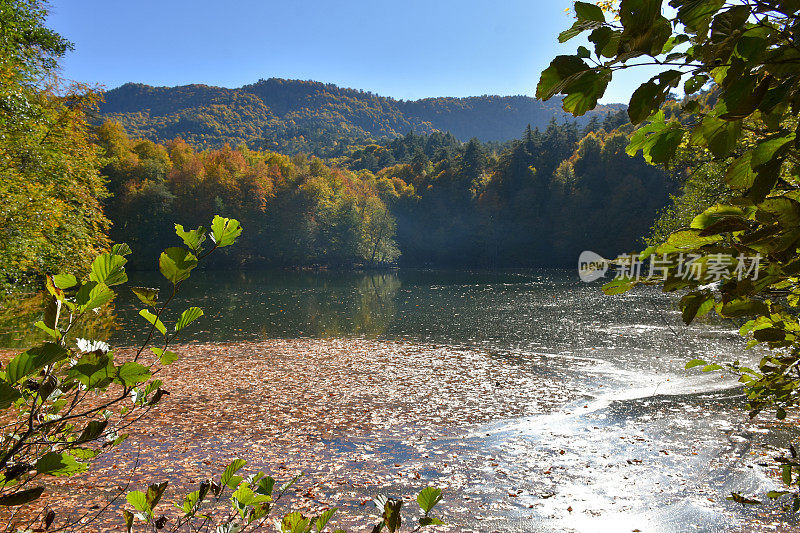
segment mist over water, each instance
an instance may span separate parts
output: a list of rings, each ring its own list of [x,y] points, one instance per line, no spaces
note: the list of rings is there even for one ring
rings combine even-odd
[[[567,396],[550,394],[546,385],[537,392],[537,401],[548,406],[542,413],[520,418],[490,417],[492,422],[439,427],[436,448],[457,456],[442,475],[449,485],[449,513],[455,513],[464,530],[598,531],[599,519],[613,531],[724,531],[747,526],[757,529],[770,521],[755,510],[724,500],[733,491],[759,496],[776,486],[763,466],[765,450],[788,445],[790,436],[784,429],[777,433],[747,419],[743,396],[734,378],[683,367],[693,357],[718,362],[752,363],[760,354],[746,351],[736,323],[708,317],[699,325],[683,326],[674,298],[646,286],[616,297],[603,296],[600,282],[582,283],[575,272],[563,270],[483,272],[402,270],[394,272],[293,272],[197,273],[173,309],[177,313],[188,304],[202,306],[206,315],[181,342],[242,342],[281,338],[370,338],[481,351],[491,365],[509,365],[541,382],[569,391]],[[380,442],[386,462],[401,456],[423,470],[432,451],[423,444],[408,445],[402,431],[386,429],[368,435],[370,442]],[[115,334],[121,342],[131,343],[130,331],[144,337],[146,330],[135,301],[124,297],[116,306],[123,329]],[[504,404],[530,401],[530,391],[518,393],[520,384],[497,382],[491,388]],[[326,443],[332,452],[359,447],[354,437],[341,436]],[[130,284],[156,286],[156,275],[133,273]],[[486,398],[488,410],[496,399]]]

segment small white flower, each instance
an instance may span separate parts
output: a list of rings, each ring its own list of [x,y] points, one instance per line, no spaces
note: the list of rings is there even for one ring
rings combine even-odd
[[[77,346],[80,351],[85,353],[90,352],[100,351],[105,354],[110,350],[110,346],[105,342],[97,340],[93,340],[78,338],[76,341]]]

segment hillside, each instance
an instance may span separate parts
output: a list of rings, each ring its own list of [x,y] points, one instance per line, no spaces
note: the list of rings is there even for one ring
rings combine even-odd
[[[122,123],[130,135],[160,141],[181,137],[197,147],[218,147],[226,143],[236,145],[243,142],[254,148],[267,148],[288,153],[300,152],[335,153],[338,147],[366,140],[397,136],[408,132],[429,133],[436,130],[452,132],[460,141],[476,137],[483,141],[505,141],[518,137],[527,125],[543,129],[554,118],[558,121],[569,120],[557,101],[543,102],[527,96],[486,96],[463,98],[429,98],[413,101],[405,101],[319,82],[271,78],[235,89],[198,85],[159,87],[129,83],[105,93],[105,103],[101,106],[97,120],[112,118]],[[624,107],[618,104],[602,106],[578,121],[582,125],[594,115],[603,116]]]

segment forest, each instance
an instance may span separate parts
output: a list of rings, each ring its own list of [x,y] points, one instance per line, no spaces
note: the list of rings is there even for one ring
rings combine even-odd
[[[154,87],[142,84],[128,83],[103,93],[104,101],[91,119],[97,125],[108,119],[120,122],[132,137],[164,142],[179,137],[199,148],[221,148],[225,143],[236,146],[245,142],[251,149],[267,149],[290,155],[301,152],[326,157],[344,155],[351,145],[392,138],[413,131],[417,133],[450,132],[463,142],[475,137],[483,141],[507,141],[518,137],[527,124],[544,129],[553,117],[562,122],[577,120],[583,127],[591,117],[572,118],[555,103],[544,103],[528,96],[480,96],[464,98],[429,98],[413,101],[396,100],[367,91],[344,88],[320,82],[271,78],[235,89],[230,89],[196,84],[176,87]],[[600,105],[589,115],[601,117],[624,108],[619,104]]]
[[[521,139],[502,145],[488,145],[474,139],[464,144],[448,133],[410,134],[379,144],[356,147],[347,155],[329,161],[301,154],[290,156],[242,147],[199,150],[179,138],[163,144],[128,137],[120,123],[106,122],[95,131],[110,196],[104,201],[111,224],[110,237],[114,242],[126,242],[148,259],[167,244],[173,233],[173,213],[181,212],[185,223],[196,226],[216,212],[235,212],[249,230],[234,253],[224,260],[242,267],[330,266],[379,265],[485,267],[569,265],[583,248],[610,254],[634,248],[652,224],[655,214],[666,204],[675,184],[668,174],[624,153],[628,135],[616,128],[621,119],[609,114],[604,121],[595,120],[581,130],[573,123],[559,125],[554,121],[543,131],[527,128]]]

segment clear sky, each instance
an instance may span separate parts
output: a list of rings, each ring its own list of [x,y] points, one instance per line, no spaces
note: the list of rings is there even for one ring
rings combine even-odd
[[[569,0],[410,0],[396,1],[374,0],[157,0],[51,0],[48,25],[76,44],[63,62],[63,73],[67,78],[112,88],[129,81],[168,86],[197,83],[235,88],[268,77],[311,79],[374,92],[381,95],[410,100],[430,96],[454,96],[534,94],[539,73],[557,53],[572,53],[580,43],[577,39],[559,46],[555,36],[573,22],[571,16],[563,11],[572,4]],[[613,82],[604,102],[627,102],[636,81],[643,73]]]

